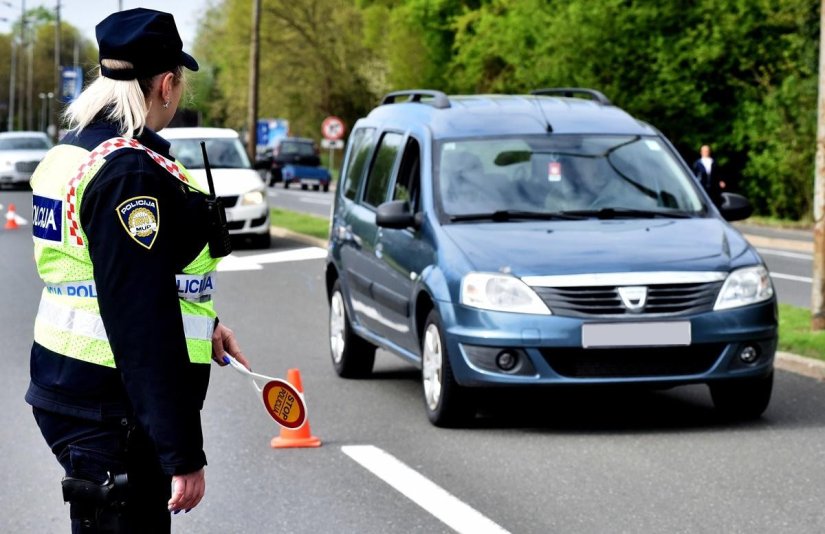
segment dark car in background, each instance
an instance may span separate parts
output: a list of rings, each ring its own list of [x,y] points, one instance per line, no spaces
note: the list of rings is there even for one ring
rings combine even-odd
[[[661,132],[612,104],[602,93],[589,89],[544,89],[529,95],[448,95],[437,91],[403,91],[391,94],[352,129],[333,209],[326,272],[330,349],[334,370],[342,377],[369,377],[378,346],[420,367],[425,410],[433,425],[452,426],[475,414],[481,398],[496,398],[496,389],[574,387],[602,385],[665,388],[688,384],[707,384],[717,411],[736,418],[758,417],[770,403],[778,328],[776,298],[767,267],[757,251],[728,221],[746,218],[752,210],[745,197],[726,192],[718,209],[694,178],[689,167]],[[559,410],[563,406],[541,405],[536,410]]]
[[[271,186],[282,181],[286,189],[293,183],[300,184],[302,189],[307,189],[311,186],[315,190],[321,189],[328,191],[331,178],[329,171],[321,165],[318,148],[314,140],[308,138],[286,137],[276,141],[272,150],[272,161],[269,184]]]

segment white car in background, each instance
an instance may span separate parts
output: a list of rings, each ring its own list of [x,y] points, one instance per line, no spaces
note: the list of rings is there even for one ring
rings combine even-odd
[[[252,167],[237,132],[231,129],[200,127],[183,127],[179,128],[165,128],[158,133],[170,142],[172,156],[183,165],[206,191],[208,187],[200,143],[205,141],[216,195],[221,198],[225,208],[230,234],[250,237],[255,245],[262,248],[268,248],[270,244],[270,220],[269,209],[266,197],[266,185],[258,172]]]
[[[53,144],[45,133],[36,131],[15,131],[11,132],[0,132],[0,186],[27,186],[33,172]]]

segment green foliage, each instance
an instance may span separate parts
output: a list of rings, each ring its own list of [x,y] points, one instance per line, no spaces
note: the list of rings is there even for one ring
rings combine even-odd
[[[440,89],[454,93],[525,92],[547,86],[583,86],[601,90],[618,105],[662,130],[689,162],[696,158],[699,145],[710,143],[727,183],[750,196],[760,214],[797,219],[810,214],[815,143],[819,4],[811,0],[732,0],[721,5],[715,0],[467,0],[264,0],[261,43],[260,115],[290,118],[296,133],[318,138],[318,125],[325,114],[341,115],[350,126],[389,90],[418,87]],[[196,52],[209,73],[197,81],[196,98],[208,121],[238,128],[244,127],[247,97],[250,3],[245,0],[223,0],[214,5],[203,18]]]

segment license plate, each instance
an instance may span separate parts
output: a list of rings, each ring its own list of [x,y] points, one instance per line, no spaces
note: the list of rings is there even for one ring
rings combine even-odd
[[[582,325],[582,344],[583,348],[602,347],[686,346],[691,344],[691,323],[687,321],[673,322],[614,323],[587,323]]]
[[[319,185],[320,181],[316,179],[302,179],[301,182],[302,184],[313,185]]]

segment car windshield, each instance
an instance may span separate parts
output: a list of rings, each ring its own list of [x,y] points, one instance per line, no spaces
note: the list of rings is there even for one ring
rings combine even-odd
[[[31,136],[33,137],[10,137],[0,138],[0,150],[48,150],[51,146],[50,142],[45,138],[37,137]]]
[[[204,165],[200,142],[205,141],[209,161],[211,168],[242,168],[246,169],[251,167],[249,160],[239,138],[210,138],[208,139],[170,139],[171,147],[170,151],[174,158],[188,169],[203,169]]]
[[[285,141],[280,146],[279,154],[284,155],[313,156],[315,155],[315,150],[312,143],[300,142],[295,142]]]
[[[489,218],[499,220],[548,218],[685,216],[705,210],[691,177],[679,164],[669,149],[656,137],[604,135],[548,135],[447,141],[441,143],[435,159],[441,210],[454,221]]]

